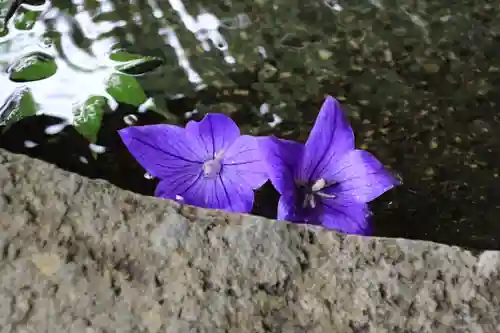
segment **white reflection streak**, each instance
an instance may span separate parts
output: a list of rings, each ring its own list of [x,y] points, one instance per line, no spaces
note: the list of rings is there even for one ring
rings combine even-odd
[[[203,80],[199,74],[191,67],[190,63],[174,30],[168,27],[160,28],[158,32],[162,36],[167,35],[167,42],[174,50],[178,59],[179,65],[186,73],[190,82],[199,86],[203,84]],[[158,19],[161,19],[163,16],[161,9],[158,5],[155,0],[149,0],[148,2],[153,11],[154,16]],[[168,22],[164,22],[166,27],[167,23]]]
[[[185,71],[188,76],[189,81],[195,84],[199,84],[203,83],[203,80],[199,74],[192,68],[179,40],[177,36],[174,31],[170,28],[164,28],[160,30],[160,34],[166,33],[167,37],[167,42],[171,45],[175,52],[178,58],[179,64]]]
[[[195,18],[188,13],[181,0],[169,0],[170,5],[178,14],[188,30],[191,31],[200,42],[204,51],[210,51],[210,46],[207,40],[210,40],[216,48],[223,52],[224,60],[229,64],[235,64],[235,59],[228,53],[228,44],[223,35],[219,32],[219,28],[221,25],[221,21],[213,14],[206,12],[200,14]]]

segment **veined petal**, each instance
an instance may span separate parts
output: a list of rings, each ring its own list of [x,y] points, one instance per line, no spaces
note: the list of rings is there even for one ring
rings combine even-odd
[[[319,179],[332,160],[339,158],[348,151],[354,149],[354,135],[352,129],[341,108],[339,102],[332,97],[328,96],[321,108],[313,128],[305,145],[304,153],[301,166],[297,171],[297,178],[306,181],[311,181],[315,179]]]
[[[371,153],[361,150],[352,150],[343,156],[338,162],[334,163],[334,167],[330,168],[325,175],[326,179],[335,181],[338,184],[331,189],[332,193],[340,197],[350,197],[358,202],[365,203],[373,200],[395,186],[399,185],[399,181],[395,179]]]
[[[200,122],[194,121],[190,121],[186,126],[186,134],[191,143],[196,146],[205,153],[205,159],[214,158],[216,153],[226,149],[240,136],[240,131],[238,127],[232,119],[223,114],[207,114]]]
[[[257,140],[260,153],[270,179],[273,185],[280,194],[293,193],[295,190],[294,177],[294,173],[302,157],[303,153],[304,145],[290,140],[279,139],[273,136],[267,136],[269,137],[258,138]]]
[[[232,175],[236,174],[238,179],[244,180],[252,189],[256,189],[262,186],[268,179],[267,172],[259,151],[256,138],[248,135],[243,135],[236,139],[232,145],[226,150],[222,161],[224,177],[228,178],[235,177]]]
[[[369,214],[368,206],[364,203],[362,203],[346,198],[339,197],[334,199],[324,199],[322,202],[321,222],[324,227],[350,234],[367,235],[370,233],[370,227],[368,218]]]
[[[199,190],[199,184],[203,179],[202,169],[201,165],[197,165],[191,164],[185,168],[180,172],[170,175],[170,177],[165,178],[160,181],[155,190],[155,197],[168,198],[166,199],[177,200],[179,196],[185,200],[185,196],[187,195],[190,202],[192,201],[192,197],[200,193],[195,191]]]
[[[254,191],[248,186],[243,185],[233,179],[227,179],[221,176],[209,178],[205,178],[201,172],[198,174],[188,172],[174,180],[169,181],[165,180],[159,183],[156,190],[155,196],[176,199],[176,195],[182,197],[184,203],[205,208],[226,210],[231,212],[244,213],[251,211],[254,199]]]
[[[177,126],[161,124],[162,125],[138,126],[129,127],[119,130],[118,132],[123,142],[129,151],[147,172],[153,176],[161,179],[170,177],[186,169],[193,165],[200,166],[203,162],[200,151],[193,150],[193,147],[188,145],[189,142],[185,139],[184,129]]]

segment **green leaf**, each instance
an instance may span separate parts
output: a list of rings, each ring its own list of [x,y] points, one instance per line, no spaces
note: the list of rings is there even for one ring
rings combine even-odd
[[[155,69],[164,64],[164,60],[159,57],[149,56],[145,56],[131,53],[122,49],[118,49],[109,54],[109,58],[113,61],[121,63],[116,65],[115,64],[115,69],[121,72],[132,75],[137,75],[142,74],[153,71]]]
[[[138,107],[146,101],[147,97],[144,91],[135,77],[123,74],[117,73],[113,73],[110,77],[107,82],[107,86],[106,90],[116,101]]]
[[[57,70],[57,65],[53,56],[40,52],[33,52],[21,58],[11,65],[8,70],[10,80],[16,82],[25,82],[36,81],[48,78],[54,75]]]
[[[7,26],[3,27],[1,21],[0,23],[0,37],[5,37],[9,32],[8,28]]]
[[[97,137],[101,124],[105,108],[107,104],[107,99],[102,96],[90,96],[84,103],[73,110],[73,125],[78,132],[92,143],[96,142]]]
[[[18,12],[18,13],[15,17],[14,21],[14,25],[17,29],[22,30],[31,30],[35,24],[41,12],[37,11],[32,11],[27,9],[21,6]]]
[[[23,86],[23,87],[17,89],[7,98],[5,102],[0,108],[0,125],[5,126],[4,131],[8,129],[11,125],[19,121],[24,118],[35,115],[38,109],[38,105],[35,101],[29,88]]]

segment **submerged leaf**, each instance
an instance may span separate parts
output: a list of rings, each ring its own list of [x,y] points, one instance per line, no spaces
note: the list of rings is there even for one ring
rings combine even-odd
[[[107,103],[106,97],[100,96],[90,96],[84,103],[73,110],[74,119],[73,120],[73,125],[78,132],[92,143],[96,142],[97,137],[101,124],[104,112],[104,109]]]
[[[146,101],[147,97],[144,91],[135,77],[123,74],[117,73],[113,73],[108,80],[107,85],[106,91],[116,100],[121,103],[132,105],[138,107]]]
[[[23,86],[23,87],[17,89],[10,95],[2,106],[0,106],[0,125],[5,126],[4,131],[8,129],[11,125],[19,121],[24,118],[36,115],[38,107],[33,97],[29,88]]]
[[[124,73],[132,75],[137,75],[142,74],[153,71],[155,69],[164,64],[164,60],[162,58],[153,56],[145,56],[131,53],[122,49],[117,49],[110,54],[109,57],[112,60],[121,64],[115,65],[115,69]]]
[[[35,24],[41,12],[39,11],[34,11],[27,9],[23,7],[20,7],[20,9],[14,20],[14,25],[17,29],[22,30],[31,30]]]
[[[42,52],[33,52],[19,59],[9,67],[8,71],[10,80],[16,82],[25,82],[36,81],[48,78],[55,74],[57,70],[57,66],[54,57]]]

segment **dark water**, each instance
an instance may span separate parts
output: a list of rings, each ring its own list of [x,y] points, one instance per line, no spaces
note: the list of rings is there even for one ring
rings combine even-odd
[[[200,120],[206,112],[223,112],[231,116],[244,132],[256,135],[274,134],[300,141],[306,139],[326,93],[340,98],[351,120],[359,147],[370,150],[403,180],[402,186],[387,193],[372,204],[376,235],[431,240],[479,249],[500,249],[500,118],[500,8],[491,1],[463,1],[456,5],[439,1],[299,1],[287,0],[229,1],[131,0],[127,1],[59,0],[44,4],[41,0],[28,0],[29,5],[0,0],[0,17],[8,19],[4,33],[0,33],[0,119],[3,124],[0,147],[46,160],[66,169],[91,177],[106,179],[123,188],[149,195],[153,193],[156,181],[144,178],[144,172],[119,141],[116,130],[131,124],[139,125],[163,122],[182,124],[191,119]],[[259,191],[255,213],[273,217],[277,196],[270,185]],[[110,50],[116,51],[120,61],[128,57],[123,51],[150,57],[127,63],[110,61]],[[118,71],[145,75],[125,76]]]

